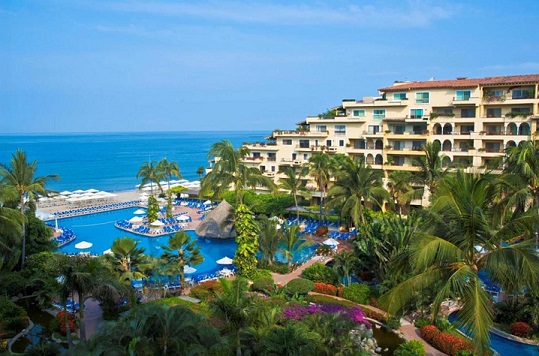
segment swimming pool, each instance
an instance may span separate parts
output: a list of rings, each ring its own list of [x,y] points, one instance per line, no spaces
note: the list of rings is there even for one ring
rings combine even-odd
[[[170,235],[165,235],[157,237],[147,237],[120,230],[115,227],[114,223],[119,220],[127,220],[133,217],[137,207],[131,208],[86,215],[62,219],[58,220],[58,225],[72,229],[77,236],[76,240],[58,249],[59,252],[66,253],[71,253],[88,252],[98,255],[102,255],[104,251],[111,248],[113,241],[119,237],[131,237],[140,242],[139,246],[145,248],[145,253],[154,256],[160,256],[163,252],[161,245],[167,245]],[[222,267],[215,262],[225,256],[232,258],[236,250],[237,244],[233,239],[225,240],[206,239],[198,236],[194,231],[186,231],[192,238],[197,240],[200,251],[204,258],[204,262],[194,267],[198,271],[192,275],[196,276],[214,272]],[[93,244],[89,249],[79,249],[75,248],[76,244],[83,241],[87,241]]]
[[[515,355],[524,356],[535,356],[539,355],[539,346],[526,344],[502,337],[489,331],[490,341],[490,347],[498,352],[500,355],[505,356]],[[448,318],[451,322],[457,321],[456,313],[451,313]],[[460,331],[464,331],[464,328],[459,327]]]

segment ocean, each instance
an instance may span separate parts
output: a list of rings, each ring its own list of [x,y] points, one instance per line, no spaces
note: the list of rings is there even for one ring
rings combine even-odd
[[[224,139],[231,141],[235,148],[246,142],[264,141],[269,132],[263,131],[219,132],[208,131],[204,132],[157,132],[135,133],[104,133],[21,135],[0,135],[0,163],[8,164],[13,153],[18,149],[25,151],[29,161],[37,161],[37,176],[57,174],[61,177],[58,181],[52,181],[46,186],[50,189],[59,191],[95,188],[99,190],[113,191],[134,190],[136,185],[140,183],[136,176],[141,164],[146,161],[158,161],[163,158],[177,162],[184,179],[196,180],[200,178],[196,173],[199,166],[208,167],[208,152],[212,144]]]

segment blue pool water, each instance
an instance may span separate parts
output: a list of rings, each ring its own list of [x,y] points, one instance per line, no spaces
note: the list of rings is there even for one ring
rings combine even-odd
[[[70,253],[89,252],[93,254],[100,255],[112,246],[114,239],[126,236],[131,237],[140,242],[139,246],[145,248],[145,253],[154,256],[160,256],[163,252],[161,245],[168,245],[169,235],[157,237],[146,237],[138,235],[125,231],[117,229],[113,224],[118,220],[129,219],[134,216],[134,212],[138,208],[130,208],[119,210],[63,219],[58,220],[58,225],[72,229],[77,236],[76,240],[60,248],[59,251],[65,253]],[[202,275],[210,273],[221,267],[215,261],[225,256],[232,258],[234,256],[237,245],[234,240],[213,240],[202,238],[197,236],[194,231],[187,231],[187,233],[197,240],[201,252],[204,257],[204,261],[201,265],[193,266],[198,270],[192,276]],[[81,241],[87,241],[93,244],[91,248],[83,250],[77,249],[74,246]]]
[[[497,351],[500,355],[505,356],[519,355],[520,356],[539,356],[539,346],[525,344],[508,339],[504,338],[493,333],[489,333],[491,345],[491,348]],[[457,318],[456,313],[452,313],[454,314],[449,315],[449,321],[454,322]],[[460,331],[464,331],[463,329],[459,327]]]

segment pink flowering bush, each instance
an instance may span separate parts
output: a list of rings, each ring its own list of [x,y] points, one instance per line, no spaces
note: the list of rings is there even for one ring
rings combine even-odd
[[[316,313],[327,314],[340,314],[345,316],[356,323],[365,325],[368,329],[372,327],[370,323],[365,318],[365,314],[359,306],[347,307],[335,304],[328,304],[314,305],[307,305],[309,306],[295,305],[284,309],[283,314],[285,318],[298,321],[302,320],[308,316]]]

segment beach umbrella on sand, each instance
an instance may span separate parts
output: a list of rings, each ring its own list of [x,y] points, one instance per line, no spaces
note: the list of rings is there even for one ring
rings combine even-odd
[[[128,221],[131,223],[141,223],[143,220],[143,218],[139,216],[136,216],[132,218]]]
[[[60,192],[60,196],[61,195],[65,196],[73,194],[72,192],[68,191],[64,191]]]
[[[133,213],[136,214],[140,214],[138,215],[143,214],[141,215],[146,214],[146,211],[142,209],[138,209]]]
[[[76,194],[80,194],[85,193],[85,191],[80,189],[76,190],[72,193]]]
[[[196,269],[187,265],[185,265],[184,268],[184,272],[185,274],[189,274],[193,273],[197,271]]]
[[[85,241],[83,241],[81,242],[76,244],[75,247],[75,248],[80,249],[87,249],[93,246],[93,244],[89,242]]]
[[[233,260],[230,258],[226,256],[225,257],[220,259],[216,261],[218,265],[219,264],[224,265],[228,265],[233,264]]]

